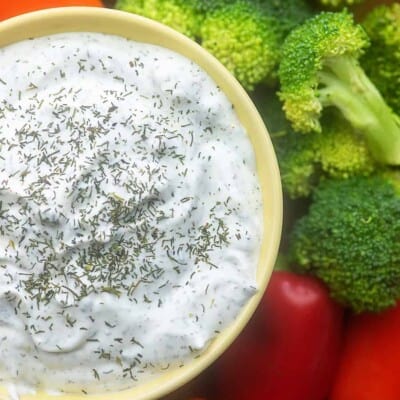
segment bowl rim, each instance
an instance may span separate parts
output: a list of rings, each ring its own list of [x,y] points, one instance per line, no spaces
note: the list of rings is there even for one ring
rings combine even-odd
[[[130,39],[159,45],[175,51],[191,59],[206,71],[222,89],[235,108],[239,119],[246,129],[255,153],[257,169],[263,197],[264,229],[268,220],[268,230],[264,230],[260,255],[257,271],[258,292],[248,301],[232,324],[225,329],[214,339],[200,357],[188,363],[182,368],[168,372],[160,377],[127,390],[86,395],[73,393],[57,395],[58,400],[81,400],[89,398],[93,400],[109,400],[111,396],[123,400],[142,400],[157,399],[170,393],[182,386],[198,375],[217,359],[229,346],[240,333],[251,317],[259,303],[266,288],[276,260],[281,238],[283,205],[281,184],[277,159],[266,127],[254,104],[245,90],[220,62],[197,43],[165,25],[138,15],[112,9],[92,7],[58,7],[23,14],[0,22],[0,48],[25,39],[65,32],[96,32],[120,36]],[[45,393],[21,395],[21,400],[55,400],[53,395]],[[0,396],[7,393],[6,388],[0,388]]]

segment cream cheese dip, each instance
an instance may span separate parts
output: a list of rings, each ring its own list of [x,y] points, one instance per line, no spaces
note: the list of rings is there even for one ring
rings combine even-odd
[[[200,354],[214,337],[231,322],[256,290],[255,278],[263,226],[261,194],[251,144],[229,101],[208,75],[195,63],[168,49],[97,33],[66,33],[25,41],[0,49],[0,385],[18,393],[35,391],[91,393],[132,387],[169,369],[181,366]]]

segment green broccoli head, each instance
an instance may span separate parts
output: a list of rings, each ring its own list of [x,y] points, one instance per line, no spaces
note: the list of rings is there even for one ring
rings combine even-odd
[[[330,289],[332,297],[357,312],[368,311],[380,311],[395,304],[396,300],[400,298],[400,197],[390,182],[382,176],[374,177],[354,177],[347,180],[326,180],[315,190],[309,212],[296,222],[290,240],[291,257],[301,269],[322,279]]]
[[[322,129],[322,134],[306,135],[315,137],[314,141],[317,155],[316,160],[322,175],[331,178],[346,179],[353,176],[360,175],[368,176],[374,172],[378,167],[368,148],[367,144],[363,136],[358,133],[341,115],[334,110],[330,110],[324,114],[321,121]]]
[[[396,113],[400,113],[400,8],[400,3],[394,3],[390,5],[384,5],[377,7],[370,12],[364,20],[363,25],[371,41],[371,45],[363,56],[361,62],[366,72],[376,86],[380,91],[387,102],[393,109]]]
[[[280,96],[284,104],[283,108],[295,131],[304,132],[321,131],[320,118],[325,107],[336,107],[355,129],[362,133],[375,159],[383,163],[400,165],[400,120],[387,105],[378,91],[360,66],[358,60],[370,42],[362,26],[354,24],[353,16],[347,11],[340,12],[322,12],[296,28],[288,35],[283,46],[279,75],[281,85]]]
[[[281,86],[281,98],[284,102],[284,109],[288,118],[292,122],[294,129],[302,132],[317,131],[321,130],[319,119],[321,115],[325,99],[320,96],[319,89],[323,83],[323,74],[328,67],[329,60],[336,61],[339,57],[348,56],[357,59],[368,44],[368,39],[363,29],[359,26],[354,25],[352,15],[346,12],[339,13],[323,12],[308,20],[290,33],[283,46],[282,60],[279,71]]]
[[[288,196],[293,199],[310,196],[321,180],[332,178],[345,179],[358,175],[368,176],[381,167],[373,158],[363,137],[357,133],[344,117],[334,109],[326,110],[321,120],[321,133],[300,134],[292,130],[282,111],[273,99],[271,94],[268,101],[263,103],[263,114],[275,148],[280,169],[283,189]],[[269,123],[275,122],[282,113],[277,123]]]
[[[196,0],[117,0],[115,7],[120,10],[137,14],[157,21],[167,25],[193,39],[197,38],[202,18],[202,14],[199,10]]]
[[[238,0],[228,3],[222,7],[216,7],[207,13],[200,29],[201,45],[216,57],[242,84],[245,88],[251,90],[255,85],[268,77],[276,67],[279,59],[279,49],[278,38],[275,28],[276,21],[262,12],[262,8],[253,2],[244,0]]]
[[[347,122],[340,116],[334,120],[327,118],[322,119],[322,132],[309,135],[301,135],[289,129],[271,136],[275,147],[280,168],[283,189],[291,199],[310,196],[321,180],[332,178],[339,179],[347,179],[357,175],[370,176],[380,165],[375,162],[370,153],[363,137],[359,136]]]

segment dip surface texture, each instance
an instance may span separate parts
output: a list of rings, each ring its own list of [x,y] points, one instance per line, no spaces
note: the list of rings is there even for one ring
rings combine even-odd
[[[256,272],[263,228],[262,201],[251,144],[230,103],[209,76],[191,61],[167,49],[108,35],[87,33],[67,33],[26,41],[0,49],[0,288],[0,384],[18,392],[41,390],[53,392],[97,392],[129,388],[168,369],[181,366],[200,354],[215,335],[232,321],[256,289]]]

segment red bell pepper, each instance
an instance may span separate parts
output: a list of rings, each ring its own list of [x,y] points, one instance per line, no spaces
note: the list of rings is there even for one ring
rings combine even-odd
[[[350,316],[347,327],[343,351],[331,396],[331,400],[400,400],[400,303],[397,306],[378,314],[368,313]]]
[[[284,271],[275,271],[272,275],[269,285],[260,305],[248,326],[228,350],[215,364],[217,399],[245,400],[325,400],[329,393],[338,362],[341,344],[343,321],[343,309],[332,301],[325,286],[315,278]]]

